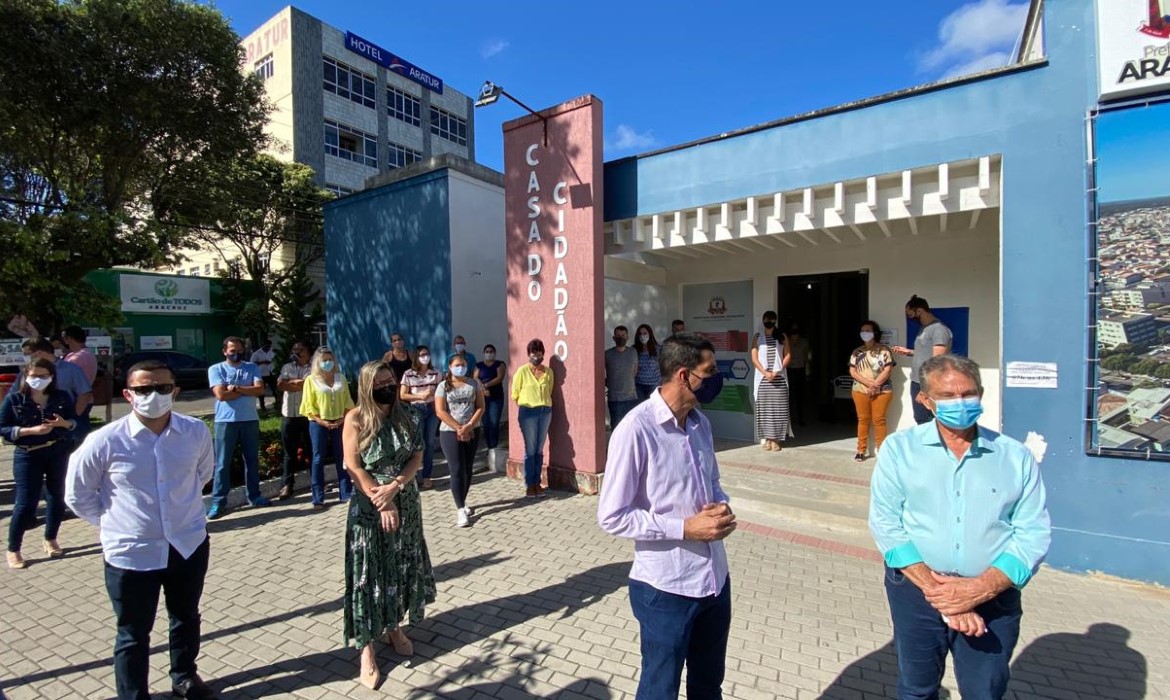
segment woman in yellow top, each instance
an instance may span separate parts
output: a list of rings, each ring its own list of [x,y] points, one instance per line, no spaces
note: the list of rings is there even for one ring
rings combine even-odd
[[[553,378],[551,370],[543,364],[545,349],[541,340],[533,339],[527,346],[529,363],[518,368],[513,377],[511,396],[518,405],[518,422],[525,444],[525,467],[526,497],[531,498],[545,495],[541,484],[544,443],[547,437],[551,420]]]
[[[330,348],[321,347],[312,355],[310,375],[303,384],[300,414],[309,419],[309,429],[312,448],[312,458],[310,470],[310,482],[312,503],[315,508],[324,508],[324,465],[327,449],[331,443],[338,477],[339,499],[343,504],[348,501],[352,492],[352,482],[344,467],[342,444],[342,434],[345,415],[355,407],[347,383]]]

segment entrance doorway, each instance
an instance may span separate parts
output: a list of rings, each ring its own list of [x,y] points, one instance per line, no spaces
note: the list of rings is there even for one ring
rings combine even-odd
[[[778,277],[777,310],[783,330],[788,331],[794,324],[798,326],[809,347],[810,357],[808,361],[804,402],[802,406],[793,406],[795,416],[802,413],[806,421],[824,424],[856,424],[852,402],[847,397],[834,399],[834,379],[848,375],[847,364],[850,354],[861,342],[858,335],[860,323],[868,317],[868,270],[857,271]]]

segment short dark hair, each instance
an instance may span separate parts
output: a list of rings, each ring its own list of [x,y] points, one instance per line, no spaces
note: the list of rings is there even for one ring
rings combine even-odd
[[[624,325],[619,325],[614,328],[615,333],[619,331],[625,331],[628,335],[628,328]]]
[[[485,353],[489,351],[489,348],[491,352],[496,352],[496,347],[492,344],[489,343],[484,346],[483,350]]]
[[[229,336],[224,339],[223,344],[223,350],[227,350],[229,344],[234,343],[238,344],[243,347],[246,347],[246,342],[242,338],[235,336]]]
[[[532,339],[527,345],[527,354],[539,353],[544,354],[545,352],[545,347],[543,343],[540,339]]]
[[[63,329],[62,335],[79,343],[84,344],[87,338],[87,334],[84,329],[76,325],[72,325]]]
[[[22,349],[28,349],[31,351],[38,341],[38,338],[27,338],[22,341],[21,346]]]
[[[906,309],[917,310],[923,310],[929,312],[931,308],[928,302],[923,298],[913,294],[910,299],[906,304]]]
[[[866,320],[861,323],[859,327],[870,326],[873,328],[874,335],[876,340],[880,341],[882,333],[880,325],[876,321],[872,320]]]
[[[675,326],[684,326],[685,328],[685,322],[681,319],[674,319],[671,323],[672,328]]]
[[[128,387],[130,378],[137,372],[144,372],[167,371],[170,375],[173,383],[175,379],[175,375],[173,370],[165,361],[157,359],[146,359],[138,362],[132,365],[126,373],[126,381]]]
[[[662,381],[667,382],[679,368],[694,370],[702,360],[702,354],[705,350],[713,353],[715,349],[712,343],[700,334],[692,332],[683,332],[672,335],[658,348],[658,360]]]
[[[22,348],[27,347],[33,352],[42,352],[51,354],[55,353],[51,341],[45,338],[37,338],[30,343],[22,344]]]

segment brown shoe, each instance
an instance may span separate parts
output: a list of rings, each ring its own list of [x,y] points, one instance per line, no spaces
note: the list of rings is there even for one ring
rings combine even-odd
[[[284,501],[290,499],[293,495],[293,489],[291,485],[285,484],[280,490],[277,496],[277,500]]]
[[[536,498],[536,492],[535,487],[531,486],[527,486],[526,491],[526,498]]]

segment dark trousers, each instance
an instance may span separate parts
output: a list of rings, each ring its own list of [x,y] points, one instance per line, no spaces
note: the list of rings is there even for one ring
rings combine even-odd
[[[807,379],[805,368],[789,368],[787,374],[790,396],[791,421],[802,426],[805,422],[805,407],[807,399],[806,389]]]
[[[148,674],[149,670],[150,636],[154,624],[161,590],[165,595],[165,603],[169,619],[170,675],[173,685],[188,680],[196,674],[196,661],[200,644],[200,622],[199,605],[209,561],[209,538],[185,560],[172,546],[166,569],[150,571],[125,570],[105,564],[105,581],[116,619],[117,629],[114,651],[114,666],[118,700],[150,700]]]
[[[482,424],[485,443],[488,449],[494,449],[498,447],[500,436],[500,421],[504,406],[504,396],[498,397],[489,397],[485,399],[485,411]]]
[[[654,390],[658,388],[657,385],[649,384],[643,384],[639,383],[635,385],[638,401],[641,402],[647,400],[654,392]]]
[[[614,429],[631,410],[638,405],[639,401],[637,398],[631,400],[607,401],[610,418],[610,429]]]
[[[913,413],[914,418],[917,424],[921,425],[932,421],[934,417],[930,410],[922,404],[918,402],[918,396],[921,391],[921,386],[919,382],[910,382],[910,394]]]
[[[312,450],[309,432],[309,420],[304,417],[296,417],[292,418],[284,417],[281,423],[281,437],[283,452],[282,477],[283,483],[291,488],[295,482],[295,473],[298,467],[303,467],[311,456]],[[298,451],[306,457],[304,461],[298,455]]]
[[[480,436],[480,430],[475,430],[470,440],[465,442],[458,441],[455,431],[441,430],[439,436],[441,448],[448,463],[451,482],[451,493],[457,508],[461,509],[465,506],[472,479],[472,467]]]
[[[661,591],[648,584],[630,579],[629,596],[633,612],[640,625],[642,667],[636,700],[678,700],[684,663],[687,670],[687,700],[717,700],[722,698],[721,689],[725,671],[725,659],[731,616],[731,586],[728,578],[720,594],[701,598],[692,598]]]
[[[65,483],[69,453],[71,446],[66,439],[47,448],[31,451],[27,451],[18,447],[14,448],[13,473],[15,489],[14,505],[9,525],[7,549],[10,553],[21,551],[24,533],[36,525],[36,511],[43,491],[46,504],[45,540],[56,540],[64,514]]]
[[[898,569],[885,569],[885,585],[892,618],[899,673],[898,700],[938,700],[948,652],[953,655],[955,674],[962,700],[999,700],[1005,693],[1009,678],[1009,662],[1018,639],[1022,612],[1019,589],[1011,588],[974,610],[984,619],[988,632],[980,638],[969,637],[950,629],[943,621],[939,612],[927,602],[921,590]]]

